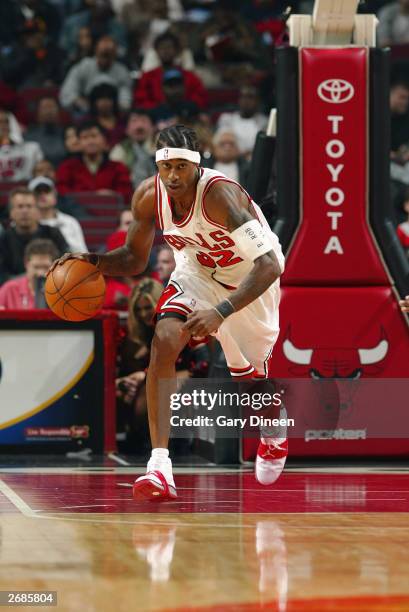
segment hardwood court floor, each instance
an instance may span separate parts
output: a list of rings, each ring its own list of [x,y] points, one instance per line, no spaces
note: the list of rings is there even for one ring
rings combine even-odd
[[[0,544],[0,590],[58,590],[58,608],[36,608],[42,610],[79,611],[237,612],[266,610],[284,612],[306,611],[317,612],[348,610],[355,612],[409,611],[409,472],[394,470],[378,472],[366,470],[287,470],[275,487],[265,488],[257,485],[250,471],[219,469],[177,469],[178,500],[161,505],[134,503],[131,496],[131,485],[138,469],[125,467],[98,469],[87,468],[3,469],[0,474],[1,539]]]

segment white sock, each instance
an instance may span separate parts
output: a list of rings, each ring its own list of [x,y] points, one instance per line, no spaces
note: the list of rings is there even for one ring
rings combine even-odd
[[[151,457],[148,463],[147,471],[158,470],[163,473],[168,483],[175,487],[174,482],[172,470],[172,463],[169,457],[169,453],[168,449],[164,448],[154,448],[151,453]]]
[[[169,450],[166,448],[153,448],[151,452],[151,457],[157,459],[165,459],[169,457]]]

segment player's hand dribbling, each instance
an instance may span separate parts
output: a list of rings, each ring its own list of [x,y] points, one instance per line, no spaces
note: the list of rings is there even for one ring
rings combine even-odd
[[[82,260],[87,261],[91,263],[89,256],[92,254],[88,253],[65,253],[64,255],[54,261],[49,269],[47,274],[48,274],[53,271],[56,266],[64,264],[64,262],[70,259],[78,259]]]
[[[206,310],[197,310],[187,315],[187,321],[182,327],[182,331],[187,331],[194,337],[205,337],[217,330],[223,321],[220,315],[213,309],[208,309]]]

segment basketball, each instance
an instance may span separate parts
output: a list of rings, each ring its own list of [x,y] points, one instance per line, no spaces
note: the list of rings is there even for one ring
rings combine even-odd
[[[45,298],[50,309],[60,318],[74,322],[86,320],[94,316],[101,309],[105,295],[105,282],[103,276],[94,264],[78,259],[68,259],[61,265],[57,265],[47,276],[45,286]]]

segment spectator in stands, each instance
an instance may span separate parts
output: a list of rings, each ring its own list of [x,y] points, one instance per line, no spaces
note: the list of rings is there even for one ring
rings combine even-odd
[[[238,142],[240,152],[247,157],[250,157],[255,143],[256,137],[258,132],[266,128],[268,120],[266,116],[259,112],[260,102],[259,96],[256,88],[251,86],[245,86],[240,89],[239,104],[239,108],[237,112],[222,113],[218,120],[217,129],[227,130],[235,134]]]
[[[128,333],[119,350],[119,369],[116,381],[117,399],[117,430],[135,435],[140,431],[140,441],[143,442],[146,432],[147,425],[146,412],[147,408],[145,390],[146,369],[149,363],[150,349],[154,331],[154,318],[155,308],[163,290],[162,284],[152,279],[142,279],[133,289],[129,302]]]
[[[12,113],[18,123],[25,125],[28,125],[28,114],[25,102],[23,96],[7,85],[0,79],[0,109],[2,109]],[[0,62],[1,60],[1,46],[0,48]]]
[[[133,214],[130,209],[126,209],[122,211],[121,210],[118,228],[113,233],[108,236],[106,243],[106,250],[108,251],[113,250],[122,246],[125,244],[126,237],[129,227],[133,221]]]
[[[89,28],[93,39],[96,40],[103,36],[108,36],[112,38],[118,46],[120,55],[124,57],[127,47],[127,35],[125,27],[116,19],[112,10],[110,0],[84,0],[84,10],[69,17],[65,21],[61,32],[60,45],[67,52],[75,48],[79,29],[85,26]]]
[[[14,44],[9,48],[2,50],[2,74],[4,81],[14,88],[19,89],[34,87],[57,86],[63,79],[64,54],[48,37],[45,23],[40,19],[36,18],[31,20],[27,20],[21,27],[18,38]]]
[[[27,19],[34,20],[36,19],[45,24],[48,35],[56,44],[58,42],[61,26],[61,14],[60,12],[53,2],[46,0],[21,0],[18,2],[22,21]]]
[[[75,47],[67,52],[67,70],[71,68],[75,64],[79,63],[82,59],[93,56],[94,48],[94,42],[91,33],[90,28],[86,26],[82,26],[78,31],[76,37],[76,43]]]
[[[80,153],[80,143],[78,137],[77,127],[74,125],[66,125],[64,131],[64,140],[66,153],[66,157]]]
[[[48,178],[55,183],[56,177],[56,173],[55,166],[48,159],[42,159],[36,163],[33,170],[32,177],[33,178],[40,176],[43,176]]]
[[[57,206],[60,211],[79,219],[83,218],[85,214],[84,208],[69,195],[61,195],[57,193]],[[40,177],[44,177],[50,179],[54,185],[56,181],[56,171],[54,165],[48,160],[44,159],[36,163],[33,172],[33,178]]]
[[[402,210],[406,217],[404,221],[398,225],[397,232],[398,237],[403,247],[406,251],[409,257],[409,188],[406,188],[403,195]]]
[[[7,112],[0,110],[0,180],[14,182],[30,180],[35,163],[43,158],[43,154],[39,145],[35,142],[14,142],[10,132],[10,120]]]
[[[187,71],[196,72],[196,66],[193,54],[187,43],[187,35],[175,25],[169,28],[168,33],[173,34],[178,42],[179,48],[179,53],[174,59],[174,65],[179,67]],[[163,65],[161,57],[165,55],[165,47],[160,56],[156,48],[153,45],[148,48],[144,54],[141,69],[144,73],[155,69]],[[173,54],[173,44],[168,40],[168,50]],[[162,45],[164,48],[164,43]]]
[[[246,189],[249,177],[250,163],[240,153],[236,136],[235,134],[227,130],[220,129],[213,137],[213,154],[211,160],[206,165],[224,174],[229,178],[238,182]]]
[[[81,150],[81,155],[65,160],[57,169],[57,191],[63,195],[75,192],[93,191],[102,194],[120,194],[127,203],[132,193],[132,186],[127,167],[120,162],[109,160],[106,151],[106,141],[102,129],[97,123],[91,121],[83,124],[78,131]]]
[[[128,430],[139,431],[147,427],[146,418],[145,372],[149,363],[152,340],[154,332],[154,321],[155,309],[163,291],[163,285],[153,279],[144,278],[137,283],[133,290],[129,301],[128,334],[119,350],[119,375],[116,381],[118,404],[118,425],[127,423]],[[194,348],[186,347],[181,353],[176,363],[176,370],[179,378],[184,378],[197,374],[206,377],[209,354],[206,346],[202,344]],[[128,405],[130,411],[125,410]]]
[[[47,308],[44,296],[44,284],[47,272],[55,259],[59,257],[59,252],[55,245],[51,240],[45,239],[34,239],[29,242],[24,251],[24,262],[25,274],[13,279],[6,281],[0,288],[0,309],[24,309]]]
[[[93,88],[89,95],[90,105],[90,112],[91,118],[99,124],[104,131],[108,146],[110,149],[120,141],[125,136],[125,125],[124,120],[120,113],[118,103],[118,92],[115,87],[107,83],[102,83]]]
[[[212,5],[212,15],[205,23],[200,34],[196,38],[196,44],[201,43],[206,49],[206,56],[211,58],[213,69],[219,69],[222,75],[224,83],[235,87],[244,85],[261,76],[264,72],[270,70],[272,64],[271,55],[254,26],[240,16],[240,7],[244,2],[238,4],[236,0],[219,0]],[[194,51],[198,52],[197,46]]]
[[[9,139],[15,144],[19,144],[24,141],[22,128],[17,119],[15,115],[4,107],[0,106],[0,111],[6,112],[8,119]]]
[[[66,153],[64,141],[64,129],[61,124],[60,111],[57,99],[51,96],[43,96],[39,101],[37,106],[36,123],[30,126],[25,133],[26,140],[35,141],[39,144],[46,158],[50,160],[53,164],[58,164],[66,157]]]
[[[53,181],[42,175],[31,180],[28,187],[34,194],[39,212],[39,221],[41,225],[45,225],[59,229],[68,245],[70,252],[87,252],[88,250],[84,239],[84,235],[81,227],[78,221],[73,216],[63,213],[57,209],[57,195]]]
[[[171,24],[168,14],[167,0],[132,0],[123,6],[121,14],[121,20],[126,25],[129,35],[130,44],[128,49],[133,59],[137,54],[140,55],[139,59],[144,58],[147,52],[152,46],[157,36],[162,34],[167,31]]]
[[[129,116],[126,130],[127,138],[115,146],[110,153],[110,160],[123,162],[128,168],[131,176],[134,189],[145,179],[154,174],[157,170],[153,158],[155,148],[153,140],[154,129],[151,117],[148,111],[141,109],[133,109]]]
[[[121,13],[121,20],[126,25],[129,35],[130,44],[129,46],[128,61],[136,59],[137,53],[142,59],[142,72],[156,68],[159,64],[158,58],[156,52],[153,48],[154,41],[157,37],[165,32],[172,26],[172,22],[179,21],[183,18],[184,12],[180,0],[131,0],[123,6]],[[192,55],[189,50],[188,54],[190,59],[185,66],[186,54],[182,53],[183,57],[177,58],[182,60],[182,66],[186,69],[191,69],[194,64]]]
[[[160,282],[165,286],[167,285],[171,275],[175,268],[176,264],[174,257],[173,250],[168,244],[162,244],[157,247],[156,254],[156,260],[155,271],[157,272]]]
[[[398,222],[401,222],[403,213],[401,206],[401,198],[406,186],[409,185],[409,81],[402,80],[399,76],[392,84],[390,90],[391,135],[391,151],[390,155],[391,163],[390,167],[391,181],[391,194],[395,207],[396,215]]]
[[[397,0],[399,1],[389,3],[382,7],[378,14],[379,21],[377,31],[379,46],[385,46],[409,44],[409,0]]]
[[[178,38],[171,33],[167,32],[156,39],[155,44],[155,49],[161,62],[160,66],[143,74],[136,88],[134,98],[135,105],[145,108],[154,108],[165,102],[166,94],[163,86],[165,73],[172,71],[176,69],[182,74],[185,90],[185,100],[196,103],[199,108],[203,109],[207,107],[208,101],[208,95],[201,80],[193,72],[177,67],[176,59],[180,53],[180,44]]]
[[[400,146],[409,143],[409,79],[405,80],[399,79],[392,83],[390,90],[390,102],[391,124],[391,150],[394,152],[398,152]]]
[[[46,0],[1,0],[0,5],[0,44],[9,44],[14,42],[19,32],[28,20],[37,21],[47,30],[48,34],[53,40],[54,43],[57,43],[61,25],[61,16],[60,12],[53,3]]]
[[[84,114],[89,111],[89,101],[87,97],[95,86],[102,83],[109,83],[118,89],[118,103],[120,109],[126,111],[130,109],[132,96],[131,79],[129,71],[124,65],[116,61],[117,53],[117,47],[115,42],[110,36],[104,36],[97,43],[94,57],[84,59],[70,69],[62,85],[60,92],[60,102],[64,108],[78,114]]]
[[[51,240],[55,245],[60,256],[68,250],[68,246],[60,231],[56,228],[39,224],[39,213],[34,194],[26,188],[16,187],[10,194],[9,204],[11,224],[0,237],[0,284],[12,277],[24,273],[25,269],[24,262],[24,249],[30,241],[38,238]]]
[[[156,107],[151,109],[151,116],[158,129],[163,129],[168,126],[180,123],[191,123],[199,119],[199,108],[195,102],[186,99],[186,85],[184,79],[184,72],[178,68],[173,68],[163,72],[163,82],[164,102]]]

